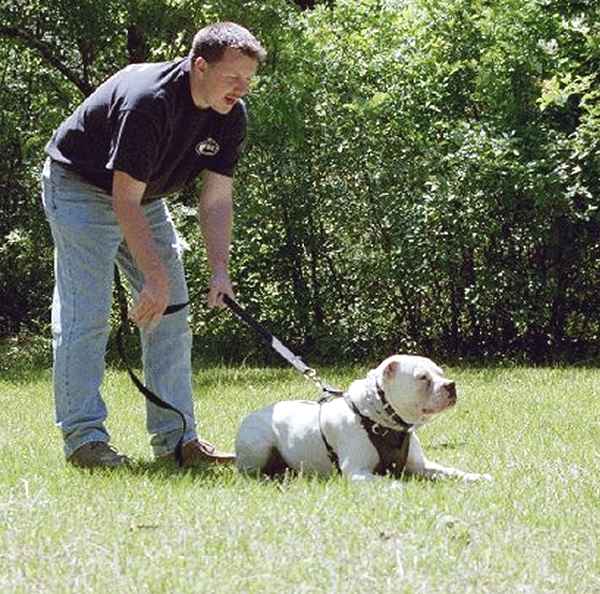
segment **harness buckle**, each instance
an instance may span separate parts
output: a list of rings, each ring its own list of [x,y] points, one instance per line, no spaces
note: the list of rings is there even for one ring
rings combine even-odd
[[[384,436],[390,431],[386,428],[382,428],[382,426],[376,423],[374,423],[371,429],[372,431],[375,435]]]

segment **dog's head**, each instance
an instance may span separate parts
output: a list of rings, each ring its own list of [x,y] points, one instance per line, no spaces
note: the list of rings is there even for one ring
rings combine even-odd
[[[383,361],[376,370],[378,382],[385,393],[386,398],[397,413],[407,422],[413,424],[421,424],[427,422],[436,414],[456,404],[457,398],[455,383],[444,376],[442,369],[429,359],[421,356],[405,355],[394,355]]]

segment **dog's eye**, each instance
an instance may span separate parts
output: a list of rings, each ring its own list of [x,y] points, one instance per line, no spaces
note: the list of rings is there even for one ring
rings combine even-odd
[[[429,385],[431,382],[431,378],[425,373],[423,373],[416,376],[416,378],[417,380],[426,384],[427,385]]]

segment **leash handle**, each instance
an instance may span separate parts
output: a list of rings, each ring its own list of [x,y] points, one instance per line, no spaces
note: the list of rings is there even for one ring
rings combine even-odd
[[[259,334],[264,341],[269,346],[303,375],[315,383],[321,392],[325,392],[331,395],[342,395],[343,391],[333,387],[327,384],[322,380],[314,369],[308,366],[296,355],[270,332],[250,315],[233,299],[226,294],[222,294],[224,304],[239,318]]]

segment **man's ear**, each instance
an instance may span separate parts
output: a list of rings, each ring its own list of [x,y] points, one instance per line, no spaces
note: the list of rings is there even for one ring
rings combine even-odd
[[[197,73],[203,75],[206,70],[207,64],[208,64],[204,58],[200,56],[199,56],[194,59],[192,66],[196,71]]]

